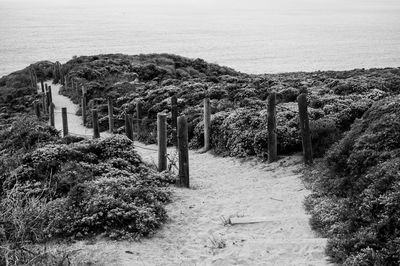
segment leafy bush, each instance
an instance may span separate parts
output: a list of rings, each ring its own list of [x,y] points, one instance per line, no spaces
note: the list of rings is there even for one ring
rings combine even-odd
[[[164,222],[167,216],[164,205],[170,199],[170,193],[167,187],[175,182],[174,176],[166,172],[160,173],[144,164],[134,148],[132,141],[122,136],[115,136],[105,139],[88,140],[77,142],[73,141],[69,144],[65,144],[51,138],[45,143],[34,148],[30,146],[25,155],[20,159],[19,164],[10,167],[1,175],[0,226],[0,243],[2,247],[11,247],[13,252],[18,252],[24,245],[44,242],[50,239],[60,237],[68,237],[79,238],[99,234],[119,239],[124,238],[134,239],[151,234]],[[33,126],[31,134],[36,136],[42,129]],[[5,259],[6,254],[1,252],[0,262]]]
[[[311,225],[325,236],[330,238],[327,251],[334,261],[346,265],[400,265],[400,231],[400,174],[400,97],[390,97],[375,104],[364,114],[363,118],[356,122],[342,140],[332,147],[325,157],[325,166],[326,170],[318,172],[313,186],[314,192],[305,202],[312,216]]]

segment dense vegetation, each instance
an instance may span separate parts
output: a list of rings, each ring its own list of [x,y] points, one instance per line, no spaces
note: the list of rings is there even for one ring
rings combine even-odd
[[[165,188],[175,180],[167,173],[160,173],[145,164],[135,151],[130,140],[122,136],[117,136],[105,139],[87,140],[71,137],[61,139],[57,130],[34,119],[28,117],[16,121],[7,129],[0,131],[0,159],[1,163],[0,190],[0,253],[0,265],[8,255],[9,262],[15,260],[21,248],[28,244],[41,243],[53,238],[66,237],[80,238],[100,234],[113,238],[136,238],[153,233],[166,218],[166,212],[163,206],[169,199],[169,193]],[[12,248],[14,252],[5,252]]]
[[[301,139],[299,130],[296,98],[302,92],[307,92],[314,154],[325,158],[321,164],[307,170],[314,192],[306,201],[307,208],[312,215],[311,226],[330,239],[327,251],[334,261],[348,265],[398,265],[400,250],[400,207],[399,185],[400,145],[400,68],[343,71],[337,72],[291,73],[271,75],[249,75],[198,59],[194,60],[170,54],[131,55],[107,55],[74,57],[55,71],[55,64],[45,61],[33,64],[39,80],[52,78],[55,82],[63,82],[62,77],[68,76],[69,86],[64,85],[61,91],[77,104],[81,103],[81,90],[71,86],[71,80],[85,87],[87,91],[89,109],[95,107],[100,111],[100,128],[106,131],[108,124],[106,97],[113,98],[115,105],[114,113],[118,132],[124,131],[124,113],[134,114],[136,102],[143,102],[143,130],[138,139],[151,143],[155,141],[155,120],[158,112],[166,112],[170,115],[170,98],[177,95],[180,114],[188,116],[191,148],[203,146],[202,101],[206,96],[212,100],[211,145],[217,154],[240,157],[255,156],[267,159],[267,112],[266,99],[273,90],[278,96],[277,117],[278,151],[280,155],[301,151]],[[163,205],[169,198],[165,187],[173,181],[170,175],[157,173],[142,162],[127,139],[122,137],[87,141],[71,137],[60,139],[58,132],[33,118],[18,118],[30,113],[32,104],[38,97],[30,84],[28,68],[0,79],[0,213],[0,243],[10,248],[10,243],[33,243],[59,237],[79,238],[95,234],[133,238],[152,233],[166,217]],[[19,256],[19,251],[14,246],[13,253],[1,253],[0,262],[6,256]],[[91,126],[90,112],[87,126]]]
[[[400,84],[400,69],[378,69],[335,72],[296,73],[270,75],[251,75],[240,73],[228,68],[206,63],[200,59],[193,60],[173,55],[163,54],[134,56],[118,55],[105,55],[74,58],[62,66],[64,73],[87,88],[90,108],[96,105],[100,112],[100,125],[102,130],[107,130],[108,123],[106,97],[114,97],[117,127],[123,127],[123,113],[135,113],[135,104],[139,101],[143,102],[144,126],[150,131],[154,130],[157,112],[170,111],[170,97],[176,94],[181,114],[186,114],[189,122],[189,136],[193,149],[203,146],[202,125],[202,100],[206,97],[210,97],[213,116],[212,121],[211,143],[215,151],[223,155],[240,156],[256,155],[263,158],[267,157],[266,124],[266,100],[271,91],[278,92],[278,153],[283,154],[301,150],[296,98],[301,91],[308,91],[312,134],[315,154],[320,156],[349,129],[354,120],[359,117],[377,100],[396,93],[397,88]],[[62,89],[62,93],[68,96],[79,105],[82,91],[70,87]],[[155,142],[155,134],[146,134],[140,137],[141,141]]]
[[[332,147],[327,154],[321,168],[311,173],[314,178],[314,193],[308,197],[306,204],[312,215],[311,225],[329,239],[327,251],[334,261],[348,265],[400,265],[400,97],[391,97],[374,104],[372,108],[366,112],[361,120],[357,120],[343,139]]]

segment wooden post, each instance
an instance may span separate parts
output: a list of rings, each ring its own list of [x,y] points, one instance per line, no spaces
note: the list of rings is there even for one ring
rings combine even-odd
[[[87,102],[86,98],[86,94],[83,94],[82,97],[81,101],[82,117],[83,124],[85,127],[87,119],[87,115],[86,108],[87,110],[86,102]]]
[[[302,142],[304,158],[305,164],[309,164],[308,165],[313,163],[312,146],[308,115],[307,106],[307,95],[306,93],[302,93],[302,94],[298,96],[297,101],[298,101],[299,113],[299,119],[302,138]]]
[[[35,113],[38,119],[42,118],[41,117],[40,107],[40,103],[37,101],[34,102],[34,107]]]
[[[66,76],[64,76],[64,85],[65,89],[68,89],[68,77]]]
[[[157,116],[157,131],[158,139],[157,137],[158,143],[158,171],[161,172],[167,169],[167,133],[166,114],[164,113],[158,113]]]
[[[127,137],[131,140],[133,140],[133,135],[131,123],[131,114],[130,116],[127,112],[125,115],[125,133]]]
[[[46,114],[47,114],[48,110],[48,107],[46,99],[46,95],[43,93],[42,94],[42,99],[43,113]]]
[[[178,140],[179,164],[179,179],[180,185],[184,187],[189,188],[189,164],[188,141],[188,129],[187,120],[185,116],[180,116],[177,120],[177,128],[178,132],[177,136]]]
[[[68,134],[68,126],[67,113],[67,109],[68,108],[64,107],[62,109],[62,116],[63,132],[63,137],[66,137]]]
[[[276,94],[277,93],[273,92],[269,95],[268,100],[268,116],[267,120],[268,138],[268,162],[271,163],[276,161],[277,159],[277,143],[276,122]]]
[[[140,101],[139,100],[136,104],[136,124],[137,128],[136,129],[138,137],[140,135],[141,127],[142,111],[142,102]]]
[[[177,125],[178,111],[177,98],[176,96],[172,96],[171,99],[171,116],[172,124],[171,122],[172,128],[172,141],[174,146],[177,147]]]
[[[46,82],[45,84],[45,92],[49,91],[48,90],[48,86]]]
[[[98,114],[97,109],[93,109],[92,111],[93,127],[93,136],[94,140],[95,138],[99,138],[100,137],[99,128]]]
[[[49,107],[51,102],[50,101],[50,96],[48,88],[44,89],[46,90],[45,97],[46,95],[46,107],[48,108]]]
[[[55,107],[53,103],[51,103],[49,107],[49,117],[50,125],[54,127],[55,125],[54,109]]]
[[[113,106],[113,102],[111,97],[109,97],[108,100],[108,108],[109,124],[109,132],[112,133],[114,132],[114,123]]]
[[[209,98],[205,98],[204,101],[204,152],[207,152],[210,148],[210,133],[211,115],[210,104],[210,100]]]
[[[41,90],[44,95],[45,92],[44,88],[44,84],[43,80],[40,81],[41,85]]]
[[[52,90],[51,86],[48,86],[48,102],[49,100],[48,104],[49,104],[53,102],[52,99]]]

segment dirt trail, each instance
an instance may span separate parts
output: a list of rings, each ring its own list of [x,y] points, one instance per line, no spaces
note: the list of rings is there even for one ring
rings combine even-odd
[[[308,218],[303,208],[302,201],[309,192],[304,187],[297,173],[302,167],[300,156],[288,157],[272,164],[264,164],[255,160],[243,161],[233,158],[223,158],[214,156],[209,153],[201,154],[195,151],[189,151],[190,167],[191,189],[173,188],[173,202],[166,206],[170,219],[152,238],[144,239],[139,242],[115,241],[100,239],[94,243],[80,241],[68,246],[60,246],[69,250],[81,249],[75,258],[75,262],[90,262],[94,265],[329,265],[324,254],[325,239],[317,238],[308,225]],[[237,225],[224,225],[224,221],[231,217],[262,217],[269,220],[261,223]],[[65,106],[72,110],[74,106],[69,99],[58,94],[58,85],[51,85],[54,89],[53,96],[57,109]],[[80,124],[81,118],[73,115],[69,115],[70,131],[82,134],[87,130]],[[157,155],[154,151],[137,149],[144,159],[150,161],[156,161]],[[169,149],[169,153],[174,153],[174,149]]]

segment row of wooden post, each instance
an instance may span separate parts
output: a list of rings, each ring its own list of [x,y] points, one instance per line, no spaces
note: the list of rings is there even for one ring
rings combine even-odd
[[[301,93],[297,99],[298,103],[299,117],[299,126],[301,131],[303,152],[304,160],[305,164],[313,164],[312,146],[307,105],[307,93]],[[278,158],[277,153],[277,138],[276,115],[276,93],[272,92],[268,98],[268,105],[267,109],[268,113],[267,121],[268,137],[268,162],[271,163],[277,161]]]
[[[51,126],[55,126],[54,110],[54,106],[52,98],[52,91],[51,86],[49,86],[41,81],[42,97],[42,101],[35,101],[34,103],[34,107],[35,113],[38,118],[41,118],[41,111],[40,106],[42,106],[44,116],[45,115],[49,114],[49,122]]]
[[[174,118],[172,119],[172,123],[178,125],[177,126],[176,134],[174,133],[176,136],[177,142],[179,170],[179,181],[180,185],[187,188],[190,186],[189,177],[189,163],[188,140],[188,129],[187,120],[186,116],[183,115],[178,117],[174,123]],[[167,169],[167,115],[164,113],[158,113],[157,118],[157,138],[158,144],[158,170],[163,171]]]
[[[139,136],[141,132],[142,107],[142,104],[139,100],[136,105],[136,117],[134,118],[132,114],[125,113],[125,132],[127,137],[133,141],[134,137],[133,130],[134,132],[133,124],[137,125],[136,126],[136,134]],[[114,131],[113,108],[113,103],[112,99],[108,98],[109,124],[109,131],[112,132]]]
[[[177,128],[176,132],[177,146],[179,157],[179,178],[181,186],[189,187],[189,167],[188,144],[188,131],[187,120],[185,116],[181,116],[176,118],[175,124]],[[158,169],[160,172],[167,169],[167,117],[165,113],[159,113],[157,116],[158,162]],[[92,110],[93,134],[93,138],[99,138],[100,136],[97,108]],[[63,137],[67,137],[69,133],[68,126],[68,120],[67,107],[61,108],[62,117]],[[132,115],[126,114],[125,117],[125,129],[127,137],[133,140],[132,120]],[[109,116],[112,117],[113,113],[113,107],[112,100],[109,98],[108,103]],[[113,119],[109,119],[109,131],[113,133]],[[141,106],[140,102],[137,106],[137,116],[140,117],[141,113]],[[52,103],[49,112],[53,114],[52,116],[54,121],[54,106]],[[39,112],[38,116],[40,119],[40,109],[38,109],[39,105],[35,104],[35,112]],[[177,117],[177,110],[173,111]],[[138,121],[138,127],[139,125],[139,119]]]
[[[182,186],[189,186],[188,149],[187,121],[185,116],[178,117],[178,107],[176,95],[171,98],[171,110],[173,138],[173,144],[178,148],[179,154],[179,174]],[[299,120],[301,132],[304,158],[306,164],[311,164],[313,160],[312,153],[311,139],[307,107],[307,95],[304,93],[298,97],[299,115]],[[273,162],[277,160],[277,144],[276,121],[276,93],[272,92],[268,98],[268,119],[267,123],[268,133],[268,161]],[[163,171],[167,169],[167,126],[165,113],[158,113],[157,118],[158,160],[158,167],[159,171]],[[211,118],[210,101],[207,97],[204,101],[204,151],[210,150],[210,134]],[[129,139],[133,140],[133,115],[125,114],[125,124],[126,134]],[[93,138],[100,138],[97,109],[92,110],[93,126]],[[114,133],[113,101],[108,97],[109,129],[110,133]],[[54,126],[54,106],[51,99],[51,86],[46,90],[50,104],[49,106],[50,122]],[[66,108],[62,108],[63,132],[63,136],[68,136],[67,112]],[[86,122],[86,91],[83,87],[82,92],[82,113],[84,125]],[[136,107],[136,117],[137,131],[140,131],[141,108],[141,104],[139,101]],[[35,107],[36,116],[40,117],[40,111],[38,103]]]

